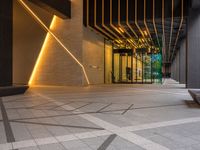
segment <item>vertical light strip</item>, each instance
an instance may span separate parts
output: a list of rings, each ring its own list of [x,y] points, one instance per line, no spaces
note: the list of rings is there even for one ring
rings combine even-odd
[[[172,60],[175,50],[178,40],[180,33],[181,28],[182,28],[184,17],[184,0],[181,0],[182,4],[181,5],[181,21],[179,27],[179,28],[176,39],[175,44],[173,48],[173,52],[171,56],[171,60]]]
[[[119,27],[123,29],[126,34],[132,39],[131,42],[129,39],[128,42],[135,48],[137,46],[135,41],[133,41],[133,37],[131,36],[121,24],[121,7],[120,0],[118,0],[118,23]]]
[[[82,69],[85,77],[88,84],[90,84],[87,74],[84,67],[74,55],[67,49],[64,45],[51,31],[41,20],[29,7],[23,0],[18,0],[18,1],[31,15],[48,33],[49,34],[56,40],[65,51],[69,54]]]
[[[149,30],[148,26],[146,22],[146,0],[144,0],[144,23],[146,30],[147,28],[147,32],[149,35],[150,39],[152,42],[153,43],[154,43],[152,37],[151,38],[151,34]],[[156,44],[154,44],[154,45],[155,45]]]
[[[115,30],[125,39],[127,38],[122,34],[121,33],[117,28],[118,27],[116,27],[111,23],[113,22],[112,19],[112,0],[110,0],[110,26]]]
[[[161,47],[160,44],[159,38],[158,37],[158,33],[155,21],[155,0],[153,0],[153,24],[156,35],[157,40],[159,47]]]
[[[102,26],[112,34],[119,40],[120,40],[120,37],[111,30],[105,25],[104,12],[104,1],[106,0],[102,0]]]
[[[131,26],[129,22],[129,7],[128,9],[129,0],[127,0],[126,8],[127,10],[126,9],[127,13],[126,11],[127,14],[126,19],[126,23],[131,31],[132,31],[136,38],[138,39],[138,36]]]
[[[97,13],[97,5],[96,0],[94,0],[94,22],[95,28],[96,28],[106,35],[112,39],[116,39],[115,38],[106,32],[97,25],[97,20],[96,22],[97,18],[96,20],[97,15],[96,17]]]
[[[170,54],[168,54],[170,57],[171,51],[171,46],[172,38],[173,30],[174,16],[174,0],[172,0],[172,14],[171,25],[170,38],[169,45],[169,49],[168,53]],[[168,60],[170,59],[169,57]]]
[[[89,28],[93,31],[99,34],[105,38],[106,39],[108,39],[108,37],[107,37],[103,34],[99,32],[99,31],[94,29],[94,28],[90,26],[89,21],[89,0],[87,0],[87,27]]]
[[[139,30],[147,45],[149,45],[148,41],[147,41],[145,36],[143,32],[138,24],[137,20],[138,22],[137,12],[138,8],[137,7],[137,0],[135,0],[135,24]]]

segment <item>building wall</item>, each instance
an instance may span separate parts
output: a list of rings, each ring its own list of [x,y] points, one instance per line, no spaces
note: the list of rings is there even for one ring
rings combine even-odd
[[[179,82],[180,80],[180,63],[179,50],[176,54],[176,56],[172,63],[171,68],[171,78]]]
[[[181,43],[180,49],[179,53],[180,51],[180,82],[181,84],[185,84],[186,82],[186,40],[183,40]]]
[[[13,1],[13,83],[16,84],[28,84],[29,79],[38,56],[43,43],[46,35],[46,31],[44,31],[41,27],[27,12],[17,1]],[[43,21],[48,27],[52,18],[52,16],[47,13],[47,12],[32,4],[31,3],[27,3],[37,14]]]
[[[85,67],[91,84],[103,84],[104,82],[104,39],[100,36],[94,32],[93,32],[87,28],[83,27],[83,63]],[[84,84],[86,83],[85,78],[83,78]]]
[[[200,11],[198,10],[191,10],[190,13],[189,17],[188,32],[188,56],[187,54],[188,62],[187,80],[187,86],[189,88],[200,88],[200,41]]]
[[[176,78],[175,76],[176,81],[178,81],[179,83],[180,79],[180,54],[179,56],[180,52],[178,51],[176,55]]]
[[[49,36],[46,47],[45,48],[45,53],[39,66],[36,75],[36,77],[33,83],[35,85],[82,85],[82,70],[80,66],[78,64],[68,53],[64,48],[60,46],[56,40],[51,36]],[[72,14],[71,19],[68,19],[64,20],[57,17],[56,18],[53,24],[51,29],[52,31],[59,39],[65,46],[78,60],[78,61],[82,62],[82,41],[83,37],[82,28],[82,3],[79,3],[81,2],[76,0],[72,2]]]
[[[40,62],[36,70],[33,80],[32,84],[35,85],[85,85],[86,81],[81,66],[69,55],[69,51],[80,63],[84,65],[86,72],[91,84],[99,84],[104,83],[104,39],[100,36],[92,31],[87,29],[83,25],[83,2],[79,0],[73,0],[71,8],[71,19],[64,20],[57,17],[51,25],[51,30],[68,50],[64,49],[49,33],[46,39],[45,45],[44,40],[47,34],[42,29],[40,26],[34,26],[31,33],[22,33],[27,36],[21,36],[17,35],[19,33],[19,29],[16,29],[15,37],[17,37],[15,47],[15,71],[17,75],[14,76],[16,82],[27,83],[38,55],[43,46],[43,54]],[[48,14],[40,14],[40,18],[46,22],[44,18],[48,16]],[[27,19],[27,24],[35,24],[34,20]],[[24,56],[26,56],[25,60],[18,62],[16,61]],[[19,24],[22,24],[22,20],[27,16],[23,16]],[[28,64],[25,64],[23,68],[21,66],[28,61]],[[49,24],[52,20],[52,15],[50,19]],[[30,46],[29,52],[28,54],[27,50]],[[23,14],[28,15],[25,11]],[[37,12],[34,8],[33,11]]]
[[[112,44],[110,42],[106,41],[105,46],[105,83],[108,84],[112,83],[112,58],[113,60],[112,56],[113,58],[112,53],[113,53],[112,50]]]
[[[4,1],[0,1],[0,86],[8,86],[12,85],[12,73],[13,75],[12,68],[12,43],[13,45],[12,38],[12,19],[13,13],[12,8],[13,6],[12,1],[8,0]]]

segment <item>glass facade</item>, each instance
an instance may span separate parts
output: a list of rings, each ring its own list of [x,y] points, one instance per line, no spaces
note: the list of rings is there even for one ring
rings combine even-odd
[[[109,66],[110,76],[109,73],[107,73],[105,79],[106,77],[105,82],[108,83],[107,81],[113,81],[110,83],[139,83],[143,84],[162,83],[162,58],[161,49],[153,50],[154,49],[149,50],[144,48],[133,50],[135,49],[131,49],[117,48],[112,47],[112,57],[110,54],[109,60],[112,60],[112,65],[108,64],[106,64],[107,60],[105,63],[105,72],[107,72],[108,68],[107,66]],[[105,55],[106,60],[109,59]],[[108,50],[111,52],[111,49]],[[106,48],[105,51],[106,53]]]

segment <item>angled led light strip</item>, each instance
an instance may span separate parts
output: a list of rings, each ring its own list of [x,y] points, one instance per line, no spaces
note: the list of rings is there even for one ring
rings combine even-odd
[[[137,11],[137,0],[135,0],[135,24],[139,30],[142,36],[145,40],[146,44],[149,45],[149,43],[147,41],[143,32],[138,24],[137,20],[138,22]]]
[[[96,17],[97,11],[97,5],[96,0],[94,0],[94,14],[95,18],[94,19],[94,23],[95,27],[106,35],[108,36],[113,40],[116,38],[110,35],[110,34],[106,32],[101,28],[97,25],[97,21]]]
[[[48,34],[52,36],[62,47],[75,61],[82,69],[85,77],[88,84],[90,84],[87,74],[84,67],[74,55],[67,49],[64,45],[54,34],[55,33],[50,32],[52,31],[50,30],[49,29],[40,19],[29,7],[23,0],[18,0],[19,3],[20,1],[20,3],[31,15],[44,29],[48,32]],[[37,62],[39,63],[40,60],[38,60]],[[41,55],[42,55],[41,53],[40,58],[41,59]]]
[[[173,30],[174,16],[174,0],[172,0],[172,13],[171,26],[170,36],[169,49],[168,53],[170,54],[168,54],[170,57],[171,51],[171,46],[172,38]],[[168,62],[170,58],[169,56],[168,60]]]
[[[175,50],[178,40],[180,34],[180,30],[181,30],[184,18],[184,0],[181,0],[182,4],[181,5],[181,21],[179,27],[179,28],[176,39],[175,44],[173,50],[173,52],[171,56],[171,61],[173,58],[173,57]]]
[[[146,0],[144,0],[144,23],[146,30],[147,28],[147,33],[148,33],[150,38],[152,42],[153,43],[154,43],[152,37],[147,24],[146,21]],[[154,44],[154,45],[155,45],[156,44]]]
[[[102,0],[102,26],[108,31],[112,34],[119,40],[120,40],[120,37],[116,34],[110,29],[105,25],[104,12],[104,0]]]
[[[103,34],[99,32],[99,31],[94,29],[94,28],[90,26],[89,21],[89,0],[87,0],[87,27],[93,31],[101,35],[106,39],[109,39],[110,37],[109,38]]]
[[[159,48],[160,46],[161,48],[160,43],[158,36],[158,33],[155,21],[155,0],[153,0],[153,24],[156,35],[158,46],[159,44]]]
[[[119,28],[121,31],[122,32],[124,31],[132,40],[128,40],[129,43],[135,48],[137,45],[135,41],[133,41],[133,37],[131,36],[121,24],[121,7],[120,0],[118,0],[118,24],[120,28]],[[122,30],[123,28],[123,31]]]
[[[116,39],[115,38],[106,32],[101,28],[97,25],[97,21],[96,17],[97,11],[97,7],[96,0],[94,0],[94,22],[95,28],[96,28],[106,35],[112,39]]]
[[[110,26],[115,30],[125,39],[127,38],[116,28],[118,27],[115,27],[112,23],[112,0],[110,0]]]
[[[132,31],[136,38],[138,39],[138,36],[131,26],[129,22],[129,7],[128,9],[129,0],[127,0],[126,8],[127,10],[126,15],[127,13],[126,19],[126,23],[131,31]]]

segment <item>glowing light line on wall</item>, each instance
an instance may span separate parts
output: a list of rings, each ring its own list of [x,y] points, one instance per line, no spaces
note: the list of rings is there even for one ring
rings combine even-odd
[[[34,68],[32,72],[31,76],[29,80],[29,83],[27,84],[31,85],[32,84],[34,79],[39,65],[41,61],[42,56],[44,55],[44,51],[48,40],[50,36],[50,35],[48,32],[46,36],[43,44],[38,57],[34,66]],[[54,16],[52,20],[49,28],[51,29],[55,21],[56,17]]]
[[[48,33],[50,35],[53,37],[54,37],[54,38],[61,46],[75,61],[82,69],[85,77],[88,84],[90,84],[87,74],[84,67],[74,55],[67,49],[64,45],[55,35],[41,20],[29,7],[23,0],[18,0],[19,3],[20,1],[20,3],[31,15]],[[44,52],[40,53],[40,59],[38,60],[37,61],[38,65],[41,59],[41,55],[43,54],[43,53]],[[33,80],[34,78],[34,74],[32,78]],[[36,67],[35,71],[37,69],[37,65]],[[32,82],[31,80],[30,84]]]

